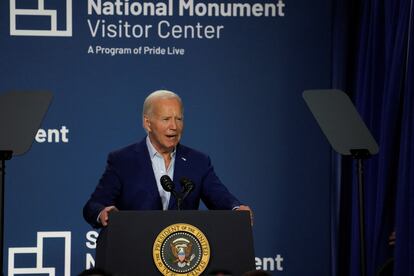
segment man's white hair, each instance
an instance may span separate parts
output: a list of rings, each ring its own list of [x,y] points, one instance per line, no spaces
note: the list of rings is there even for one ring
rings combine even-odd
[[[153,108],[153,104],[154,100],[159,99],[177,99],[180,103],[183,110],[183,106],[181,98],[175,93],[171,91],[167,90],[157,90],[148,95],[144,102],[143,107],[143,116],[147,115],[147,116],[151,115]]]

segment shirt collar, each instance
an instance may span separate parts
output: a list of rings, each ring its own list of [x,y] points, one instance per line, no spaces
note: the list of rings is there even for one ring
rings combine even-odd
[[[147,136],[146,139],[146,143],[151,159],[158,155],[158,156],[162,157],[162,156],[155,148],[152,144],[149,138],[149,136]],[[173,157],[174,159],[176,152],[176,146],[173,151],[172,153],[171,151],[171,157]]]

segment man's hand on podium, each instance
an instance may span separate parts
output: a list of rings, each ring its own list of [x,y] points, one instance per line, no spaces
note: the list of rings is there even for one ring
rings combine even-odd
[[[250,207],[245,205],[241,205],[235,210],[240,211],[249,211],[250,214],[251,224],[253,227],[253,213]]]
[[[104,227],[108,225],[109,213],[113,211],[118,211],[118,209],[114,206],[107,206],[109,207],[105,207],[100,213],[99,216],[99,220],[100,222]]]

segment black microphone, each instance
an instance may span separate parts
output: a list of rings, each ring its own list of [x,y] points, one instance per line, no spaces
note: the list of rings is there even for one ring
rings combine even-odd
[[[175,195],[174,187],[175,189],[175,185],[174,183],[168,175],[163,175],[160,179],[161,186],[162,186],[165,191],[174,193]]]
[[[182,177],[180,180],[181,185],[183,186],[183,190],[182,199],[184,200],[191,192],[194,189],[195,185],[193,181],[185,177]]]
[[[162,186],[165,191],[170,192],[172,193],[176,200],[178,210],[181,210],[182,201],[182,197],[180,193],[177,193],[175,190],[175,185],[174,183],[168,175],[163,175],[160,179],[161,186]]]

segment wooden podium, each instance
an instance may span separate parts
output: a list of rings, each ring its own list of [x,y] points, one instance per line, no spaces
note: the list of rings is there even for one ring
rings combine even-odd
[[[245,272],[255,270],[253,242],[249,213],[240,211],[122,211],[111,213],[108,226],[101,231],[98,239],[96,255],[96,266],[114,275],[120,276],[143,275],[206,275],[213,274],[219,271],[224,271],[233,275],[241,275]]]

